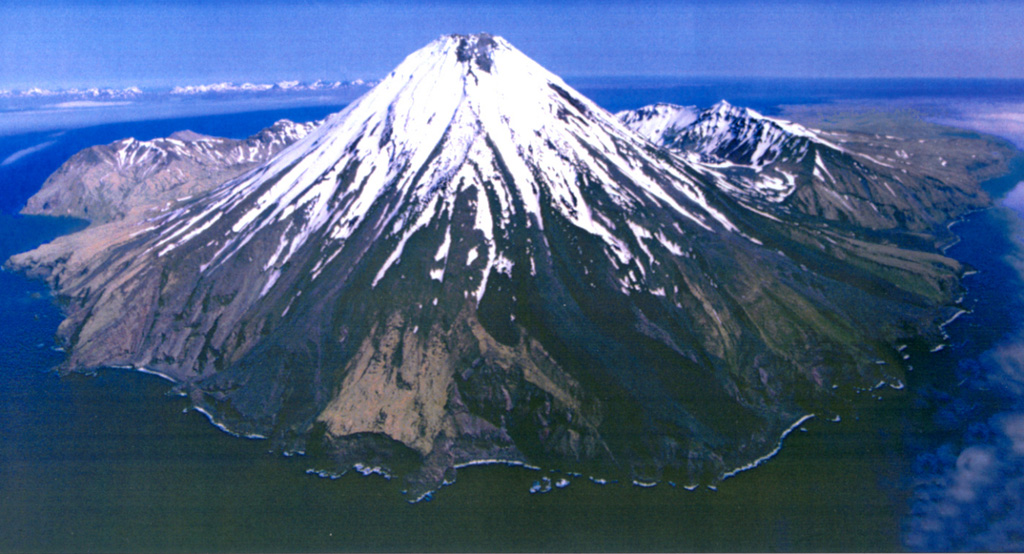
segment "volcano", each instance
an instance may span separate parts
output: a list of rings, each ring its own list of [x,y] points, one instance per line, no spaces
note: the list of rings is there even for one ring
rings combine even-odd
[[[206,192],[169,206],[157,215],[107,231],[101,247],[70,249],[60,241],[12,258],[10,265],[50,279],[68,316],[58,331],[69,352],[64,370],[128,365],[165,375],[215,422],[237,434],[270,438],[280,449],[323,452],[337,463],[408,467],[407,478],[422,491],[437,486],[463,465],[493,462],[519,463],[646,481],[670,478],[687,483],[712,483],[767,456],[792,426],[814,415],[826,417],[853,392],[902,378],[899,342],[931,330],[958,290],[959,263],[930,251],[902,248],[794,216],[775,196],[753,203],[751,186],[708,164],[649,141],[498,37],[447,35],[409,56],[375,88],[264,163]]]

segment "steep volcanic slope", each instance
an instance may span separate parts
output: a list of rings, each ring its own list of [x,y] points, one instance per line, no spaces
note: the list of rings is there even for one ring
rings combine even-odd
[[[670,133],[663,133],[642,124],[642,115],[653,109],[667,109],[664,104],[618,114],[626,124],[656,144],[686,155],[691,161],[703,166],[719,186],[745,203],[769,207],[775,215],[806,216],[840,225],[849,230],[929,232],[952,217],[988,204],[988,199],[972,179],[951,180],[924,164],[909,162],[896,137],[875,137],[870,141],[858,140],[849,133],[825,133],[782,120],[766,117],[750,109],[735,107],[723,101],[697,115],[689,125]],[[875,148],[865,149],[857,147],[869,143],[893,142],[894,158],[883,158]],[[674,107],[676,116],[689,119],[693,108]],[[667,119],[673,117],[673,109],[668,109],[661,117]]]
[[[188,131],[180,131],[167,138],[140,141],[130,138],[83,150],[64,163],[43,185],[40,191],[30,198],[22,213],[42,215],[69,216],[88,219],[95,225],[122,219],[129,216],[138,208],[147,209],[188,196],[202,193],[264,162],[285,147],[308,134],[317,123],[298,123],[282,120],[246,139],[240,140],[207,136]]]
[[[771,451],[782,431],[810,413],[826,413],[839,396],[901,375],[895,341],[928,326],[957,287],[958,263],[940,256],[869,243],[827,229],[795,242],[790,223],[736,200],[718,173],[657,148],[496,36],[444,36],[408,58],[372,91],[261,166],[152,219],[108,237],[101,249],[71,250],[61,240],[11,259],[11,265],[48,278],[64,299],[67,316],[59,331],[70,350],[66,369],[129,364],[172,377],[213,418],[239,433],[271,437],[289,449],[322,444],[343,463],[411,459],[418,468],[412,481],[433,487],[458,465],[491,459],[515,460],[653,479],[667,472],[687,481],[710,481]]]

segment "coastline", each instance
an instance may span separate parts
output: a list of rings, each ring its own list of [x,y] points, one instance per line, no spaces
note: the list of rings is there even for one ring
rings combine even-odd
[[[904,416],[916,426],[933,425],[942,431],[933,437],[915,437],[903,486],[907,495],[902,537],[903,548],[922,551],[963,550],[1018,550],[1022,545],[1010,529],[1020,529],[1021,514],[999,512],[997,506],[1020,501],[1015,494],[1022,479],[1019,452],[1006,446],[1015,444],[1014,428],[1008,425],[1021,413],[1021,390],[1014,379],[1021,365],[1015,355],[1024,345],[1019,308],[1024,301],[1024,274],[1020,265],[1022,248],[1020,229],[1024,228],[1024,207],[1007,200],[1024,194],[1024,153],[1019,153],[1010,172],[982,183],[992,197],[992,205],[982,214],[973,214],[967,230],[972,243],[961,243],[959,256],[985,262],[969,275],[981,275],[964,283],[967,310],[943,324],[943,332],[953,335],[948,347],[928,352],[938,372],[927,366],[914,374],[915,404],[921,411]],[[985,245],[993,232],[999,235],[994,246]],[[964,520],[975,522],[972,529],[965,529]]]
[[[816,414],[811,413],[802,417],[785,430],[782,433],[775,448],[767,454],[745,465],[722,474],[718,480],[724,481],[741,473],[756,468],[777,455],[782,449],[785,440],[787,436],[800,427],[803,423],[816,417]]]

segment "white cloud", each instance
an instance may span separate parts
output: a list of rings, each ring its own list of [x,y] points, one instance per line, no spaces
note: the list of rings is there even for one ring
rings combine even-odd
[[[10,155],[1,162],[0,163],[0,167],[12,164],[20,159],[40,151],[54,144],[57,141],[49,141],[27,148],[18,151]]]

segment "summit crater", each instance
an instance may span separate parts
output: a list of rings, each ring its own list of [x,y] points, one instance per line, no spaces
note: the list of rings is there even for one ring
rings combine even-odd
[[[451,37],[458,41],[457,54],[459,61],[466,62],[472,62],[483,71],[489,72],[492,64],[491,52],[496,48],[508,47],[507,43],[502,39],[497,39],[486,32],[473,35],[454,35]]]

